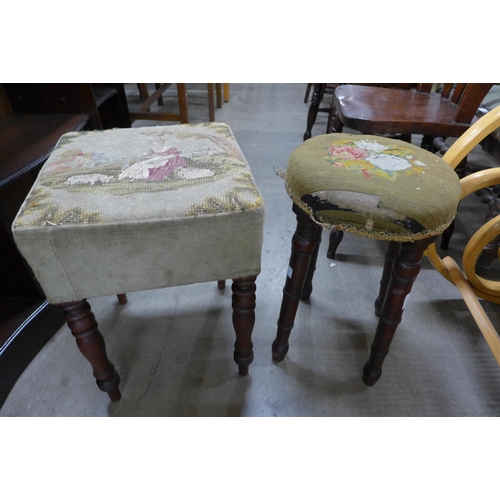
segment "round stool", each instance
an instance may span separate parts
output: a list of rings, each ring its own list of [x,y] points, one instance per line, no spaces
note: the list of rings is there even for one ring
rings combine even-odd
[[[312,281],[323,228],[339,230],[390,242],[386,256],[379,294],[375,302],[375,314],[380,317],[369,359],[363,370],[363,380],[368,385],[374,385],[381,375],[383,362],[403,313],[405,301],[420,270],[422,257],[426,249],[453,221],[458,207],[461,191],[458,177],[449,165],[436,155],[405,142],[376,136],[340,134],[320,135],[306,141],[292,153],[284,176],[287,191],[293,202],[293,210],[297,217],[297,228],[292,240],[292,249],[278,324],[277,336],[272,347],[274,361],[282,361],[289,349],[288,341],[300,299],[307,299],[312,291]]]

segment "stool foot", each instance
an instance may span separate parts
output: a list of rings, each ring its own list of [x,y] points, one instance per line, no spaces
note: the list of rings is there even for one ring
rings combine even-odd
[[[224,290],[226,287],[226,281],[224,280],[220,280],[216,283],[218,284],[218,289],[220,290]]]
[[[422,257],[429,244],[435,241],[438,237],[434,236],[419,241],[400,244],[398,253],[394,260],[392,267],[392,272],[383,304],[369,359],[363,370],[363,381],[368,385],[374,385],[381,375],[383,362],[389,351],[390,345],[403,315],[406,299],[420,271]],[[385,256],[390,255],[390,248]]]
[[[373,386],[378,381],[381,376],[382,372],[382,370],[371,370],[368,365],[366,363],[363,369],[363,381],[365,385],[369,386]]]
[[[284,345],[279,345],[276,340],[275,340],[272,345],[272,359],[277,362],[281,362],[285,357],[289,349],[289,345],[288,342]]]
[[[90,363],[98,386],[102,391],[107,392],[112,401],[117,401],[122,397],[119,389],[120,377],[112,364],[107,357],[104,339],[98,328],[94,315],[91,311],[90,306],[86,300],[58,304],[63,312],[68,325],[73,335],[76,339],[77,345],[81,352]]]
[[[330,232],[329,239],[329,247],[327,253],[327,258],[332,259],[334,260],[337,249],[340,244],[342,240],[344,235],[343,231],[340,231],[332,229]]]
[[[272,347],[273,359],[277,361],[283,360],[288,350],[288,339],[294,324],[297,309],[300,301],[303,296],[304,285],[309,271],[313,254],[318,245],[318,239],[321,240],[321,228],[316,224],[299,208],[293,204],[293,210],[296,214],[297,218],[297,227],[294,235],[292,239],[292,247],[287,276],[283,292],[283,296],[278,323],[277,335]],[[314,269],[312,269],[311,280]]]
[[[236,335],[236,341],[234,345],[234,359],[239,368],[239,374],[243,376],[248,374],[249,365],[252,363],[254,357],[253,348],[251,337],[255,321],[256,286],[255,284],[256,276],[238,278],[233,280],[232,290],[233,324]]]
[[[123,305],[127,304],[128,300],[127,295],[125,294],[117,294],[117,296],[119,304]]]

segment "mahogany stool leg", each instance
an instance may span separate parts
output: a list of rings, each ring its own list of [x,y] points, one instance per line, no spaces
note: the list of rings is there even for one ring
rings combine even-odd
[[[117,294],[117,299],[118,297],[119,304],[123,305],[127,304],[128,301],[127,296],[126,294]]]
[[[400,244],[399,242],[389,242],[389,244],[385,255],[385,259],[383,271],[382,276],[380,283],[379,295],[375,301],[375,316],[380,317],[381,312],[383,304],[392,273],[393,262],[397,255],[399,250]]]
[[[394,260],[391,278],[388,287],[383,305],[374,340],[371,347],[370,357],[363,370],[363,380],[366,385],[373,386],[382,375],[382,366],[397,328],[402,318],[406,299],[421,268],[422,257],[427,247],[436,240],[438,236],[434,236],[419,241],[403,243],[400,246],[398,254]]]
[[[257,276],[252,276],[234,279],[232,286],[232,302],[233,314],[232,318],[236,336],[236,341],[234,345],[234,359],[239,368],[239,374],[243,376],[248,375],[249,366],[252,362],[254,357],[253,348],[251,337],[255,321],[256,289],[255,281]]]
[[[107,393],[112,402],[120,400],[121,396],[119,388],[120,378],[118,373],[107,357],[104,339],[98,328],[94,315],[91,311],[90,306],[86,300],[58,304],[63,311],[65,318],[81,352],[90,363],[99,389]]]
[[[343,239],[344,233],[343,231],[333,229],[330,231],[329,238],[329,247],[327,253],[327,258],[332,259],[334,259],[338,247]]]
[[[302,294],[301,300],[305,301],[309,299],[313,289],[312,283],[314,275],[316,268],[316,264],[320,245],[322,237],[322,227],[317,225],[316,246],[311,258],[303,289]]]
[[[294,235],[292,239],[292,247],[287,276],[283,292],[283,296],[278,323],[277,335],[272,345],[272,358],[276,361],[282,361],[285,357],[289,349],[288,339],[292,330],[298,306],[301,299],[305,281],[309,269],[312,256],[317,245],[318,235],[318,225],[313,222],[302,210],[294,205],[293,210],[297,216],[297,227]]]

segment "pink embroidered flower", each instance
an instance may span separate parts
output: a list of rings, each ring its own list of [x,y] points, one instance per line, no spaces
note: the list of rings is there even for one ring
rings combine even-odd
[[[352,160],[350,159],[356,160],[361,159],[366,157],[368,155],[363,151],[359,149],[349,146],[335,146],[330,148],[329,149],[329,156],[335,156],[342,159],[347,160]]]

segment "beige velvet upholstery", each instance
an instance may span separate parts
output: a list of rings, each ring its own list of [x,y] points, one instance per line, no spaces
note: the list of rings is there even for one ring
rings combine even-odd
[[[457,211],[461,191],[459,179],[450,166],[437,156],[403,141],[367,135],[327,134],[308,139],[291,154],[285,175],[287,191],[291,198],[318,223],[328,229],[334,228],[378,239],[400,241],[414,241],[442,233],[452,221]]]
[[[263,232],[264,203],[255,184],[249,167],[229,127],[221,123],[164,126],[71,133],[63,136],[45,165],[13,224],[15,242],[33,270],[49,301],[53,303],[79,300],[90,297],[200,282],[259,275]]]

